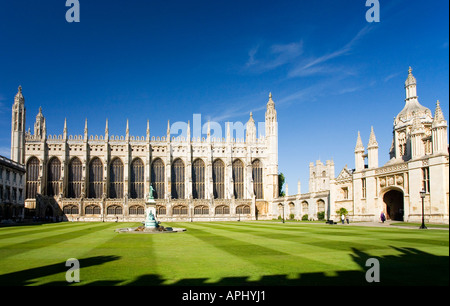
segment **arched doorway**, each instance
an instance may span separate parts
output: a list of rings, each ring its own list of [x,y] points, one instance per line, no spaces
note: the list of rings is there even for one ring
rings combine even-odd
[[[385,210],[387,219],[389,220],[399,221],[403,221],[404,219],[404,199],[403,192],[402,192],[398,190],[391,190],[387,192],[386,192],[383,197],[383,201],[385,205]]]
[[[45,212],[45,217],[46,219],[50,219],[54,217],[54,211],[51,205],[47,205]]]

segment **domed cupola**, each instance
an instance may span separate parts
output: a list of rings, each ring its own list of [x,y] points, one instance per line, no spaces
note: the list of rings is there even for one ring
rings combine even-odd
[[[396,128],[399,128],[408,125],[412,125],[414,117],[417,116],[421,119],[422,123],[432,123],[432,114],[431,110],[421,105],[418,100],[417,91],[417,83],[415,78],[412,73],[412,69],[410,66],[408,77],[405,83],[406,97],[405,101],[405,105],[401,112],[396,116],[394,124]]]

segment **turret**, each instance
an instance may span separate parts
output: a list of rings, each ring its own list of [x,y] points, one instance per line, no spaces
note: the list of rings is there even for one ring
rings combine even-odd
[[[371,168],[378,168],[378,148],[379,148],[375,135],[374,130],[372,125],[371,130],[371,132],[367,149],[368,151],[368,167]]]
[[[269,199],[273,198],[277,198],[279,196],[278,183],[278,132],[277,113],[275,109],[275,104],[272,98],[272,94],[270,92],[265,117],[265,139],[268,150],[268,160],[266,170],[268,180],[267,191],[263,194],[269,195]]]
[[[358,133],[357,141],[354,153],[355,153],[355,169],[356,171],[360,171],[364,169],[365,168],[364,157],[364,153],[365,151],[361,138],[359,130]]]
[[[108,119],[106,119],[105,132],[105,141],[108,142],[109,140],[109,128]]]
[[[444,117],[439,101],[437,101],[436,106],[435,115],[433,119],[432,127],[432,131],[433,153],[436,154],[448,154],[448,149],[447,126],[447,122]]]
[[[23,164],[25,163],[25,121],[26,117],[25,100],[22,93],[22,87],[18,86],[18,91],[14,99],[14,103],[12,109],[12,116],[11,139],[11,159],[16,162]]]
[[[36,139],[42,139],[44,134],[44,123],[45,119],[42,113],[42,107],[40,107],[39,110],[38,115],[37,113],[36,120],[34,126],[34,135]]]
[[[88,139],[88,121],[86,117],[85,121],[84,136],[84,142],[87,143]]]
[[[63,139],[66,140],[67,140],[67,131],[68,133],[67,128],[67,119],[65,118],[64,124],[63,135]]]
[[[255,122],[253,118],[252,113],[250,113],[250,118],[247,123],[246,126],[246,143],[248,144],[255,143],[256,141],[256,127]]]

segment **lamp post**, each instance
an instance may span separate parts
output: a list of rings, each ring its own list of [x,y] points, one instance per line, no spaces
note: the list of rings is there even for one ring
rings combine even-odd
[[[285,223],[285,203],[283,203],[283,223]]]
[[[426,191],[425,190],[421,190],[420,192],[420,196],[422,200],[422,223],[419,229],[427,229],[426,225],[425,227],[424,212],[424,200],[426,195]]]

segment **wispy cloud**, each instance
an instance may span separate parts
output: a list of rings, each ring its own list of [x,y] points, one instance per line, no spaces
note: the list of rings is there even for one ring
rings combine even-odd
[[[366,25],[346,44],[342,47],[334,51],[318,57],[313,57],[309,59],[304,61],[295,67],[288,73],[288,77],[297,77],[313,75],[318,74],[328,73],[335,69],[325,64],[331,60],[336,58],[350,54],[356,43],[369,33],[371,29],[370,25]]]
[[[262,110],[266,109],[266,104],[261,102],[262,93],[261,95],[254,95],[251,97],[247,97],[238,101],[234,100],[235,101],[228,103],[224,103],[227,105],[225,109],[223,109],[219,112],[212,115],[205,116],[211,121],[216,122],[223,122],[229,119],[235,120],[243,116],[248,116],[251,112],[255,113]]]
[[[393,73],[384,78],[384,82],[387,82],[392,79],[400,75],[402,73],[400,72],[396,72],[398,73]]]
[[[303,53],[303,41],[286,44],[275,44],[266,49],[262,48],[261,45],[256,46],[251,49],[248,53],[248,59],[245,65],[245,70],[257,73],[261,73],[266,72],[293,62],[297,58]]]

